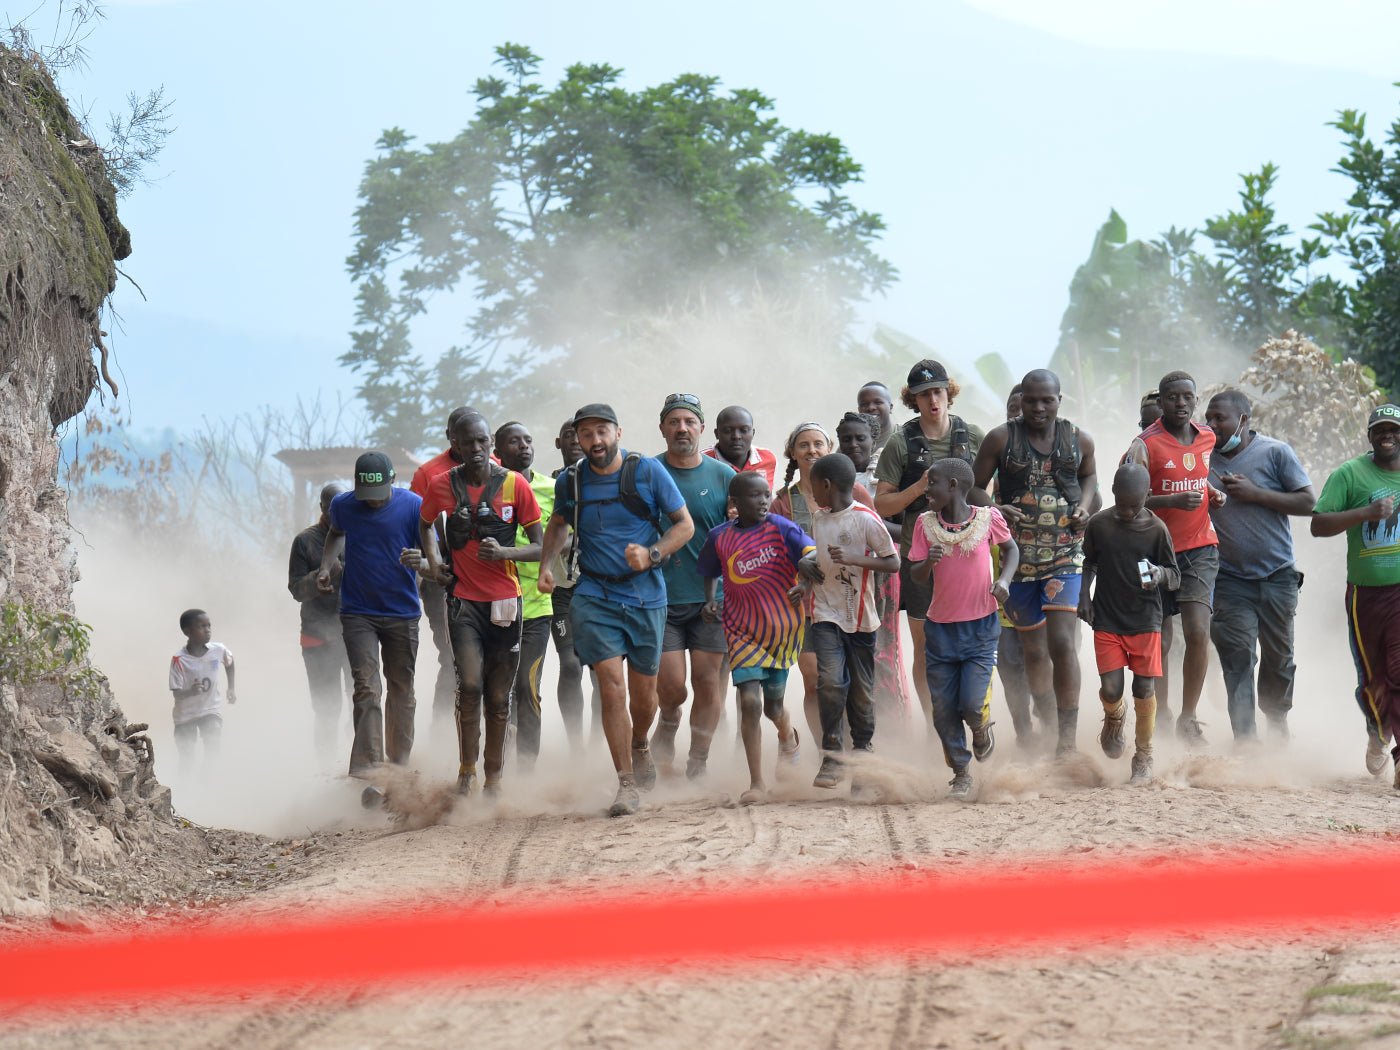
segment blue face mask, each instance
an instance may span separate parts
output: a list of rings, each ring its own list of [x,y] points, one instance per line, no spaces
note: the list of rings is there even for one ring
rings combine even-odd
[[[1222,454],[1228,455],[1237,449],[1240,445],[1242,440],[1241,433],[1244,422],[1242,418],[1236,432],[1217,450]]]

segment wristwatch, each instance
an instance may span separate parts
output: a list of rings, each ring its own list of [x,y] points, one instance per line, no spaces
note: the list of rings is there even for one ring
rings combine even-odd
[[[659,566],[662,561],[662,555],[657,546],[650,547],[648,552],[651,563],[654,566]]]

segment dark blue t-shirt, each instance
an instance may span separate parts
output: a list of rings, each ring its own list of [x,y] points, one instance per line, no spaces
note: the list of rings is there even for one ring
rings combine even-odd
[[[418,547],[421,498],[407,489],[393,488],[388,504],[376,509],[355,498],[353,492],[343,492],[332,500],[329,511],[332,527],[345,533],[345,568],[341,585],[340,614],[419,619],[422,611],[414,571],[400,564],[401,549]]]
[[[579,517],[579,562],[581,569],[609,576],[623,576],[633,572],[625,557],[625,549],[631,542],[650,547],[660,538],[655,523],[639,518],[618,501],[622,469],[608,475],[597,475],[585,460],[581,468],[583,505]],[[622,582],[607,582],[584,572],[580,577],[575,594],[592,596],[634,607],[655,608],[667,606],[667,594],[661,570],[652,569],[637,574]],[[681,493],[666,470],[654,460],[644,457],[637,463],[636,490],[656,516],[663,519],[685,506]],[[574,511],[568,472],[563,472],[556,481],[554,512],[571,521]],[[613,500],[607,504],[594,501]]]

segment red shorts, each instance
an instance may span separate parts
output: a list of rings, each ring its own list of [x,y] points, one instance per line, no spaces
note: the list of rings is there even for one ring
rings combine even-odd
[[[1094,631],[1095,655],[1099,674],[1106,674],[1126,667],[1137,676],[1159,678],[1162,673],[1161,648],[1161,636],[1159,632],[1124,635],[1101,631]]]

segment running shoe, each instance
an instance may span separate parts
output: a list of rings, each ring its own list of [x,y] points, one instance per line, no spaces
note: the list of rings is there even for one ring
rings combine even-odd
[[[457,779],[456,788],[457,793],[462,796],[469,796],[475,792],[477,783],[476,773],[468,773],[460,773]]]
[[[499,799],[502,789],[500,777],[494,778],[489,777],[484,781],[483,788],[483,796],[494,800]]]
[[[1121,756],[1124,750],[1124,732],[1125,716],[1121,714],[1115,718],[1106,714],[1099,738],[1103,752],[1109,759],[1116,759]]]
[[[840,784],[843,778],[842,763],[836,756],[828,754],[824,756],[818,773],[813,782],[814,787],[826,789],[834,789]]]
[[[363,790],[361,796],[361,803],[364,808],[368,809],[381,808],[386,804],[386,795],[383,789],[375,785],[368,785]]]
[[[739,797],[739,804],[745,806],[753,805],[765,801],[767,793],[764,789],[754,788],[750,788],[741,793]]]
[[[640,806],[640,797],[635,782],[620,780],[616,797],[609,810],[609,817],[617,817],[635,814]]]
[[[1367,771],[1374,776],[1379,776],[1384,772],[1388,757],[1384,740],[1378,735],[1368,731],[1368,742],[1365,759]]]
[[[950,784],[949,797],[954,800],[965,801],[970,797],[973,787],[973,780],[967,768],[954,770],[954,776]]]
[[[1290,733],[1286,714],[1277,716],[1266,716],[1268,735],[1272,743],[1285,744],[1290,740]]]
[[[993,721],[986,721],[983,725],[973,730],[972,737],[972,749],[975,759],[980,762],[986,760],[992,753],[995,747],[995,738],[992,729]]]
[[[1152,753],[1139,750],[1134,753],[1132,760],[1132,771],[1130,784],[1140,785],[1148,783],[1152,778]]]
[[[1189,749],[1196,750],[1206,747],[1207,743],[1203,729],[1204,724],[1194,717],[1182,713],[1176,720],[1176,732],[1178,737]]]
[[[704,777],[707,771],[707,759],[694,756],[689,756],[687,760],[686,774],[687,779],[694,780]]]
[[[632,748],[632,761],[636,787],[642,791],[649,791],[655,786],[657,775],[656,767],[652,759],[648,745],[638,746],[634,744]]]

